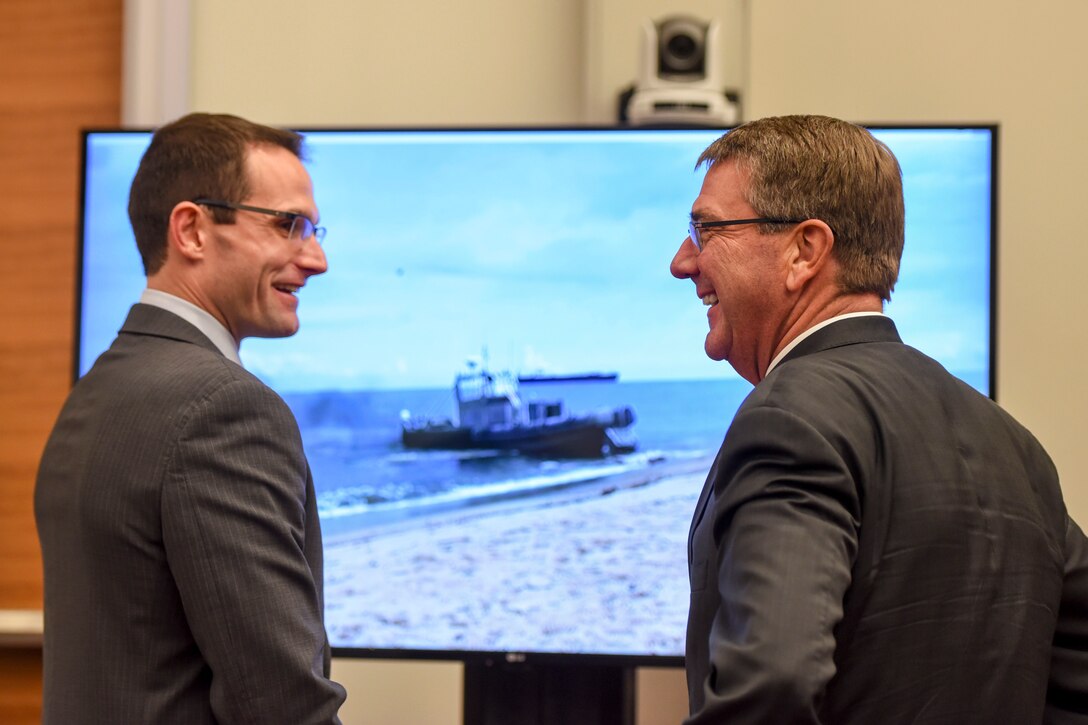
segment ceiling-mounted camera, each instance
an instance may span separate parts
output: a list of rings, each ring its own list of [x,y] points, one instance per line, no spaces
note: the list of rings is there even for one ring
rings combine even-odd
[[[687,82],[700,80],[706,77],[707,45],[707,36],[710,29],[709,23],[701,23],[693,19],[684,17],[667,18],[656,25],[657,55],[657,78],[679,82]]]
[[[638,82],[620,95],[619,122],[637,126],[662,125],[724,126],[735,124],[739,119],[739,106],[736,96],[724,90],[720,85],[718,58],[719,27],[716,21],[705,22],[689,16],[671,16],[655,22],[650,20],[644,21]]]

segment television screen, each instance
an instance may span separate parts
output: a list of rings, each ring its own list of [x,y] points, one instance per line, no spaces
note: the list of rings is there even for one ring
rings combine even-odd
[[[690,284],[671,278],[668,265],[682,239],[703,176],[694,159],[721,131],[685,129],[307,130],[308,162],[327,239],[328,273],[311,280],[300,296],[301,331],[290,339],[243,341],[243,364],[281,394],[296,414],[314,475],[325,541],[326,625],[338,655],[469,658],[477,654],[518,653],[530,656],[599,655],[646,663],[677,664],[683,651],[687,607],[686,546],[689,522],[710,461],[750,384],[703,354],[706,315]],[[982,392],[992,396],[995,127],[904,127],[873,129],[895,152],[903,168],[907,215],[906,252],[889,313],[907,340]],[[82,375],[109,344],[145,284],[126,214],[128,186],[150,137],[146,131],[86,132],[76,375]]]

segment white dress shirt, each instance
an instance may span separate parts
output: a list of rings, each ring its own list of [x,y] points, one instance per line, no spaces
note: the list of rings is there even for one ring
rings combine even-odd
[[[145,289],[141,295],[139,302],[166,310],[180,317],[196,327],[203,334],[230,360],[241,366],[238,343],[227,329],[218,320],[205,310],[190,302],[171,294],[156,289]]]

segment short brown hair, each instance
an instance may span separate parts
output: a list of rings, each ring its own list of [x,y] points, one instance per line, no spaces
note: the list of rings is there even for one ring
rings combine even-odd
[[[203,198],[243,203],[251,192],[244,162],[251,146],[268,145],[285,148],[298,157],[302,157],[303,138],[295,132],[256,124],[236,116],[221,114],[193,113],[158,128],[143,156],[131,186],[128,207],[130,221],[146,274],[156,273],[165,261],[170,213],[179,202]],[[211,209],[219,223],[231,223],[234,218],[233,209]]]
[[[896,281],[904,242],[904,206],[900,166],[890,149],[862,127],[826,116],[786,116],[766,118],[743,124],[715,141],[701,154],[697,166],[733,159],[748,175],[747,201],[759,216],[786,219],[819,219],[829,224],[835,235],[833,251],[840,263],[839,285],[846,293],[875,293],[889,301]]]

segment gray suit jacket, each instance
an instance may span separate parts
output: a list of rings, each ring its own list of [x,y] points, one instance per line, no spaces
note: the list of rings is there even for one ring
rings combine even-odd
[[[1085,722],[1088,710],[1088,554],[1083,535],[1068,518],[1053,464],[1033,436],[993,403],[902,342],[888,318],[866,317],[836,322],[807,338],[755,388],[738,410],[704,488],[692,524],[689,547],[691,595],[686,660],[692,723],[972,724]]]
[[[117,339],[72,390],[43,453],[35,494],[35,510],[45,567],[44,723],[335,723],[345,692],[328,678],[330,653],[323,625],[322,549],[313,485],[296,422],[286,404],[264,384],[225,357],[191,324],[157,307],[134,305]]]

